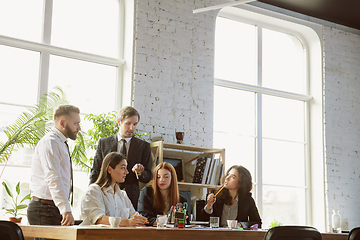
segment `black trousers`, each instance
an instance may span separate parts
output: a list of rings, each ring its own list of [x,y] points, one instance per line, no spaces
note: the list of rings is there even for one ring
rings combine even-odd
[[[62,217],[60,213],[58,208],[54,205],[49,204],[31,200],[29,204],[27,209],[27,213],[28,221],[30,225],[61,225]],[[35,240],[43,240],[43,238],[35,238]]]

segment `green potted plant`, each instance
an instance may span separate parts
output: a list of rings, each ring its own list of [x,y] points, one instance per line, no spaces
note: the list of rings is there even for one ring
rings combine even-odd
[[[278,226],[283,226],[283,224],[282,223],[277,221],[277,220],[274,219],[272,223],[271,221],[271,225],[270,223],[269,228],[272,228]]]
[[[7,137],[7,142],[0,142],[0,163],[5,163],[5,167],[11,154],[15,147],[22,147],[27,146],[34,147],[38,142],[52,127],[48,123],[52,121],[54,109],[59,105],[65,103],[63,92],[59,87],[54,88],[60,93],[51,92],[42,97],[39,101],[39,103],[34,106],[29,108],[18,117],[14,123],[7,126],[3,130]]]
[[[16,189],[16,196],[14,195],[13,194],[5,182],[1,182],[4,187],[8,195],[12,200],[12,208],[4,209],[6,210],[6,214],[10,214],[14,217],[9,217],[9,220],[13,222],[20,223],[21,223],[22,217],[19,217],[19,215],[26,215],[19,212],[21,210],[27,208],[27,204],[22,203],[26,200],[30,200],[30,193],[23,197],[20,201],[18,200],[20,193],[20,182],[18,182],[15,189]]]
[[[3,132],[6,134],[7,138],[6,142],[0,142],[0,163],[4,163],[4,167],[0,175],[0,179],[3,172],[13,151],[18,147],[23,147],[27,146],[32,148],[36,146],[39,141],[44,135],[50,131],[53,126],[53,111],[61,104],[67,104],[64,93],[60,87],[54,87],[55,91],[47,94],[40,98],[39,103],[29,108],[18,117],[14,123],[3,127]],[[84,144],[79,144],[72,152],[72,156],[85,156],[86,150]],[[78,139],[83,140],[83,132],[79,132]],[[79,163],[75,161],[75,165]]]

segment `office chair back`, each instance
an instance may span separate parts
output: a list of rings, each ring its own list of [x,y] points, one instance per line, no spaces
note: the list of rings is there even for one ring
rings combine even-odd
[[[13,222],[0,220],[0,239],[3,240],[24,240],[24,237],[21,228],[17,224]]]
[[[264,240],[321,240],[322,236],[319,231],[312,227],[304,226],[279,226],[271,228],[267,231],[267,232],[264,237]]]
[[[360,240],[360,227],[355,227],[357,228],[353,228],[350,232],[348,236],[348,240]]]

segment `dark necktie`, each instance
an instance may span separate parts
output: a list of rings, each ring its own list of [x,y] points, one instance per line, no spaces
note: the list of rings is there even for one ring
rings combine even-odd
[[[126,141],[125,139],[121,139],[121,143],[122,141],[120,149],[120,153],[125,154],[123,155],[127,156]]]
[[[70,160],[70,165],[71,179],[70,192],[69,197],[71,197],[70,202],[71,202],[71,206],[73,206],[73,172],[72,165],[71,156],[69,151],[69,147],[67,143],[67,141],[65,141],[65,143],[67,147]]]

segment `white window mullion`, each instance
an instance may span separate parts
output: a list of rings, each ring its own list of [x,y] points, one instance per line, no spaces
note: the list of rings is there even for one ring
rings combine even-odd
[[[257,206],[261,214],[263,211],[263,191],[262,168],[262,93],[256,93],[257,101],[257,105],[256,107],[257,111],[256,115],[257,123],[257,138],[256,148],[257,152],[256,154],[257,158],[256,165],[256,180],[257,184],[256,193]],[[258,86],[262,87],[262,28],[257,26],[257,64],[258,62],[257,80]]]
[[[256,193],[256,199],[258,208],[261,214],[263,211],[263,189],[262,168],[262,118],[262,96],[261,92],[256,94],[257,100],[257,107],[256,105],[257,113],[257,126],[256,151],[257,161],[255,162],[256,166],[256,180],[257,184]]]
[[[304,152],[305,160],[305,188],[306,186],[305,193],[305,201],[307,204],[305,205],[306,215],[306,223],[309,225],[313,225],[312,218],[312,214],[313,210],[311,194],[311,169],[310,142],[310,103],[308,102],[304,102],[305,120],[305,154]]]
[[[312,100],[312,96],[308,95],[293,93],[279,90],[275,89],[266,88],[252,85],[241,83],[231,81],[215,78],[214,81],[215,85],[241,90],[260,93],[277,97],[286,98],[296,100],[304,101],[308,101]]]
[[[314,224],[312,216],[313,209],[311,191],[312,191],[311,186],[311,152],[310,145],[311,147],[310,138],[310,101],[304,101],[304,105],[305,117],[304,121],[305,127],[304,125],[305,147],[304,145],[305,151],[304,155],[305,157],[304,161],[305,163],[305,199],[306,221],[307,225],[312,225]],[[305,69],[304,73],[305,81],[305,90],[307,95],[311,94],[310,93],[310,71],[309,73],[310,65],[310,61],[308,51],[307,43],[303,39],[304,49],[304,60],[303,58]]]
[[[44,50],[40,52],[40,61],[39,68],[40,66],[39,73],[39,79],[38,96],[38,100],[45,94],[46,94],[48,90],[49,70],[50,59],[50,55],[49,51],[45,50]],[[50,45],[51,43],[51,34],[52,20],[53,0],[46,0],[48,1],[44,1],[44,13],[43,26],[42,43],[45,44]]]
[[[125,20],[125,13],[126,15],[125,8],[125,4],[124,0],[119,0],[119,17],[118,22],[120,31],[119,32],[119,45],[120,43],[119,50],[119,57],[120,59],[124,59],[124,46],[125,38],[124,40]],[[115,107],[116,111],[118,111],[122,108],[123,104],[123,97],[124,99],[123,92],[124,87],[123,74],[123,66],[118,66],[117,69],[117,79],[115,89],[116,93],[115,100]]]
[[[50,45],[51,43],[51,37],[52,19],[53,1],[54,0],[46,0],[44,3],[44,15],[43,28],[42,43]]]
[[[51,46],[46,44],[32,42],[25,40],[17,39],[5,36],[0,36],[0,43],[4,45],[36,51],[41,52],[48,52],[53,55],[85,61],[112,66],[122,66],[126,63],[124,59],[115,58],[83,52],[78,51],[70,49],[67,49],[55,46]]]
[[[125,33],[124,35],[125,25],[125,13],[126,15],[125,9],[125,5],[124,0],[119,0],[119,17],[118,22],[119,26],[118,26],[120,30],[119,31],[119,45],[120,43],[119,50],[119,57],[120,59],[124,59],[124,42]]]
[[[41,52],[40,59],[40,63],[39,68],[40,66],[39,72],[40,70],[39,77],[38,98],[38,100],[47,93],[48,89],[49,70],[50,56],[49,52]]]

